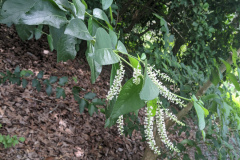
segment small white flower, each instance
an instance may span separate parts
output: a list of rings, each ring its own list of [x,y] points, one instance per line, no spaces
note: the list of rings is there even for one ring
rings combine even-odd
[[[149,146],[151,149],[152,151],[153,149],[154,153],[159,155],[162,153],[158,150],[158,146],[157,148],[156,144],[153,134],[153,125],[154,117],[151,116],[152,106],[148,107],[146,107],[146,116],[144,120],[144,126],[145,130],[144,131],[146,136],[147,142]]]
[[[176,122],[176,123],[180,125],[185,126],[185,124],[178,120],[176,116],[169,112],[168,113],[168,109],[163,109],[167,117],[168,117],[172,120]]]
[[[119,116],[117,122],[118,126],[117,124],[119,134],[122,135],[123,135],[124,127],[123,126],[124,124],[123,119],[123,115]]]
[[[158,132],[160,136],[162,142],[169,148],[174,151],[179,152],[180,152],[173,144],[168,138],[167,136],[165,124],[164,117],[163,109],[162,109],[159,107],[158,106],[156,113],[156,120]]]
[[[113,84],[108,92],[107,98],[106,98],[108,101],[114,99],[112,98],[116,95],[117,97],[121,89],[121,83],[123,79],[125,71],[121,61],[120,62],[120,69],[117,70],[117,73],[114,79]]]
[[[140,76],[142,76],[141,73],[141,69],[138,69],[134,68],[133,77],[133,83],[137,85],[140,84],[141,81]]]

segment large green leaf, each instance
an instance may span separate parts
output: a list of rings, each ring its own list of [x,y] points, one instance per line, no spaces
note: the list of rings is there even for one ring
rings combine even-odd
[[[197,113],[199,125],[199,129],[202,130],[205,128],[205,121],[204,116],[205,114],[203,108],[196,102],[198,101],[196,97],[194,96],[193,95],[194,103],[194,107]]]
[[[76,51],[75,46],[77,42],[77,39],[76,38],[69,35],[67,35],[63,34],[59,40],[57,48],[57,62],[64,61],[66,61],[70,59],[74,59],[76,55],[77,52]]]
[[[8,0],[3,4],[2,8],[1,13],[2,18],[0,19],[0,23],[9,24],[10,23],[18,24],[20,19],[22,15],[29,11],[35,4],[38,1],[36,0]]]
[[[227,75],[231,81],[234,85],[236,90],[239,91],[240,91],[240,85],[235,75],[231,73],[230,73]]]
[[[158,98],[159,92],[159,90],[157,86],[152,81],[149,77],[147,73],[145,73],[144,78],[144,82],[143,87],[140,93],[140,97],[142,100],[146,100],[147,101],[155,99],[157,96]]]
[[[23,41],[31,39],[33,36],[33,34],[35,30],[35,26],[32,26],[20,24],[19,25],[15,25],[17,33],[18,33],[18,35]]]
[[[88,48],[86,52],[86,56],[88,63],[90,67],[91,73],[91,83],[93,84],[95,83],[97,78],[100,74],[102,70],[102,65],[98,64],[93,58],[89,56],[89,54],[93,54],[94,53],[94,49],[93,45],[88,42]]]
[[[59,28],[68,22],[65,15],[65,12],[59,10],[54,4],[47,0],[38,0],[36,4],[25,14],[21,17],[21,23],[29,25],[35,25],[44,24],[49,25],[54,27]]]
[[[85,5],[79,0],[73,0],[73,3],[76,8],[76,14],[77,18],[84,20],[85,10]]]
[[[104,10],[108,9],[111,5],[113,1],[114,0],[102,0],[102,6],[103,10]]]
[[[139,85],[135,85],[133,82],[133,78],[129,80],[128,80],[122,88],[120,92],[116,102],[114,106],[113,107],[112,112],[110,117],[111,119],[115,119],[119,117],[121,115],[128,114],[126,113],[132,112],[141,108],[145,105],[144,101],[140,99],[139,94],[142,88],[142,81]]]
[[[85,24],[84,23],[81,19],[72,19],[68,25],[67,26],[65,30],[64,34],[66,34],[76,37],[80,39],[87,40],[93,40],[93,39],[88,30]]]
[[[93,11],[93,16],[96,18],[103,20],[108,24],[110,24],[109,20],[106,14],[105,13],[105,12],[98,8],[95,8]]]
[[[128,54],[128,53],[125,46],[124,45],[121,41],[118,41],[117,50],[124,54]]]
[[[96,62],[102,65],[106,65],[113,64],[119,62],[119,57],[113,52],[111,42],[110,36],[108,34],[104,29],[100,28],[97,30],[96,37],[96,42],[94,48],[95,48],[95,52],[91,56]]]
[[[56,28],[50,26],[49,29],[50,35],[52,38],[52,43],[54,48],[57,49],[58,45],[58,43],[60,39],[64,32],[65,28],[66,27],[61,27],[60,29]],[[49,45],[50,47],[50,42]]]
[[[91,17],[90,19],[89,17],[88,24],[88,29],[91,35],[94,36],[96,35],[96,32],[99,27],[100,27],[96,21]]]
[[[117,44],[117,36],[115,32],[110,29],[109,28],[109,33],[111,40],[113,49],[115,49]]]

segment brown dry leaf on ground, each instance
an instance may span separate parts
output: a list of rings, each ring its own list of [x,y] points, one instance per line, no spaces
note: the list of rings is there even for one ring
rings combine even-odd
[[[7,83],[0,86],[0,122],[3,126],[0,130],[0,134],[22,137],[26,138],[25,142],[19,144],[12,148],[5,149],[0,144],[0,160],[77,160],[81,159],[86,160],[104,159],[108,160],[127,159],[139,159],[142,157],[145,145],[141,140],[141,136],[136,132],[130,140],[119,136],[116,127],[104,129],[105,117],[102,113],[94,114],[91,118],[88,113],[80,114],[78,109],[78,105],[71,95],[71,88],[76,85],[85,89],[86,91],[80,93],[81,96],[91,91],[97,94],[98,98],[105,98],[109,85],[110,70],[106,66],[94,85],[90,83],[90,70],[84,58],[80,58],[64,63],[56,63],[56,52],[50,52],[45,35],[39,40],[32,40],[24,42],[19,39],[13,28],[9,28],[4,25],[0,25],[0,72],[4,72],[7,70],[13,71],[15,67],[19,66],[22,69],[32,70],[36,74],[41,71],[45,71],[45,78],[52,76],[56,76],[59,78],[63,76],[67,76],[71,79],[76,76],[79,82],[76,84],[71,80],[65,87],[67,96],[65,100],[61,99],[56,99],[55,95],[47,96],[43,89],[38,93],[29,83],[25,90],[21,86],[11,85]]]

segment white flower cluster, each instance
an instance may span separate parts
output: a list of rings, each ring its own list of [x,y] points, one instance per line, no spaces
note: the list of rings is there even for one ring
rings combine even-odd
[[[185,126],[185,124],[178,120],[176,116],[169,112],[168,113],[168,109],[163,109],[165,113],[166,116],[170,118],[170,119],[174,121],[178,124],[184,126]]]
[[[158,150],[158,146],[157,148],[156,143],[154,139],[153,132],[153,124],[154,118],[155,117],[151,116],[152,106],[148,107],[146,107],[146,116],[144,120],[144,126],[145,130],[144,131],[146,136],[147,142],[148,143],[150,148],[154,151],[154,153],[159,155],[162,153]]]
[[[117,70],[117,73],[114,79],[114,80],[113,84],[108,92],[107,98],[106,98],[108,101],[114,99],[112,98],[116,95],[117,97],[121,89],[121,83],[123,79],[124,75],[125,72],[124,67],[121,61],[120,62],[120,69]]]
[[[123,119],[123,115],[119,116],[117,121],[118,127],[118,131],[120,135],[123,135],[124,128],[123,127],[124,124]]]
[[[156,70],[154,71],[158,74],[157,75],[161,77],[161,79],[162,79],[169,82],[174,83],[175,83],[173,79],[172,79],[165,73],[161,73],[160,70]]]
[[[158,132],[160,136],[162,142],[169,148],[174,151],[179,152],[180,152],[173,144],[168,138],[167,136],[165,124],[164,117],[163,109],[162,109],[159,107],[158,106],[156,113],[156,120]]]
[[[121,89],[121,83],[123,79],[124,75],[125,72],[124,67],[121,61],[120,62],[120,69],[118,69],[116,75],[114,79],[113,84],[108,92],[107,98],[106,98],[108,101],[113,99],[115,95],[117,97]],[[123,115],[119,116],[117,122],[118,126],[117,124],[118,130],[120,135],[123,135],[123,129],[124,131],[123,126],[124,124],[123,119]]]
[[[140,76],[142,76],[141,73],[141,69],[138,69],[134,68],[133,77],[133,83],[137,85],[140,84],[141,81]]]
[[[173,103],[178,104],[181,106],[186,106],[182,103],[184,102],[174,94],[167,89],[168,88],[161,83],[163,82],[160,82],[157,78],[158,75],[160,71],[156,71],[158,72],[154,71],[154,70],[152,66],[148,66],[150,67],[147,67],[147,73],[152,81],[153,81],[154,84],[156,84],[160,91],[160,94],[166,98]]]

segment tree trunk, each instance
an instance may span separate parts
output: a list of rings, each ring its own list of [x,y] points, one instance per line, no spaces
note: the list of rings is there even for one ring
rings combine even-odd
[[[154,152],[150,149],[148,145],[147,144],[147,148],[145,150],[144,155],[142,159],[143,160],[156,160],[158,156],[154,154]],[[181,110],[177,115],[178,120],[181,120],[184,116],[188,114],[188,112],[192,109],[193,105],[191,102],[189,102],[186,107]],[[197,91],[196,96],[197,98],[201,97],[207,90],[211,85],[212,84],[210,80],[209,80]],[[156,125],[154,125],[154,132],[155,132],[154,136],[155,138],[156,144],[160,149],[161,144],[161,140],[158,134],[156,134]],[[175,122],[168,120],[166,123],[166,129],[169,129]],[[222,74],[226,69],[225,65],[223,63],[219,69]],[[230,56],[227,61],[230,64],[232,64],[232,56]],[[240,47],[237,51],[238,56],[240,53]]]

